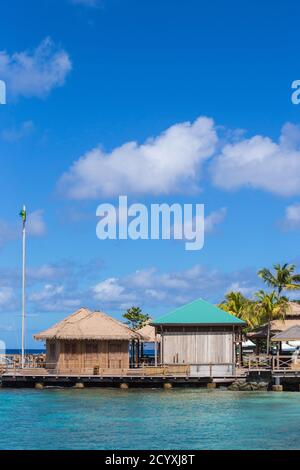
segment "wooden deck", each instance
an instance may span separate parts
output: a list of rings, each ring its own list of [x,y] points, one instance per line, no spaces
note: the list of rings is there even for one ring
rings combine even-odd
[[[79,384],[90,387],[111,386],[120,386],[124,384],[134,387],[160,387],[167,383],[176,386],[199,386],[214,382],[218,384],[230,384],[240,377],[249,380],[259,380],[263,378],[271,382],[277,380],[291,381],[300,385],[300,365],[290,356],[268,356],[264,355],[256,356],[252,355],[245,358],[240,366],[226,363],[222,364],[176,364],[152,366],[141,366],[136,368],[122,369],[92,369],[90,374],[73,371],[58,371],[53,369],[53,365],[46,364],[42,357],[28,357],[26,363],[26,369],[21,369],[19,357],[0,357],[0,381],[3,387],[33,387],[40,383],[45,386],[70,387]]]

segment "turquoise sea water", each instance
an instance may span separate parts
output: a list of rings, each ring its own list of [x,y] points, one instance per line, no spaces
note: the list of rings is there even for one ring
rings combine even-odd
[[[149,449],[300,449],[300,393],[294,392],[273,393],[269,392],[232,392],[219,390],[193,389],[174,389],[169,391],[138,389],[127,390],[97,388],[81,390],[68,389],[20,390],[0,389],[0,449]]]

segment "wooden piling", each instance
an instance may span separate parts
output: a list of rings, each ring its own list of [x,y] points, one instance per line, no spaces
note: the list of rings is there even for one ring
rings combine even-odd
[[[171,383],[165,383],[164,382],[163,387],[165,390],[169,390],[173,388],[171,387],[173,387]]]
[[[129,389],[129,387],[128,383],[121,383],[120,385],[120,389],[127,390]]]
[[[207,383],[207,389],[216,389],[217,385],[215,382],[211,382]]]
[[[35,389],[38,390],[42,390],[44,388],[44,384],[40,382],[36,382],[38,383],[35,383]]]
[[[276,384],[278,385],[272,385],[272,391],[277,392],[282,392],[283,390],[283,386],[281,385]]]
[[[75,384],[74,387],[76,389],[84,389],[85,387],[84,383],[80,382],[79,382]]]

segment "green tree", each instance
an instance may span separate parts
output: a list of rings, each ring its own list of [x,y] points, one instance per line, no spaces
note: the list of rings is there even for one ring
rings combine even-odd
[[[295,273],[296,266],[293,264],[286,264],[288,263],[282,265],[276,264],[273,266],[274,270],[273,272],[266,268],[261,269],[258,274],[269,287],[276,289],[278,295],[280,296],[283,290],[300,290],[300,274]]]
[[[135,331],[141,328],[146,325],[146,323],[150,320],[150,316],[146,314],[143,313],[140,307],[136,307],[134,306],[130,308],[123,314],[123,317],[127,320],[126,322],[130,328],[134,331]]]
[[[287,297],[280,296],[274,291],[268,293],[263,290],[261,290],[254,295],[257,300],[253,305],[253,316],[258,320],[259,324],[263,324],[267,323],[267,354],[270,350],[270,338],[271,324],[272,320],[279,319],[285,320],[284,319],[289,309],[289,305]]]

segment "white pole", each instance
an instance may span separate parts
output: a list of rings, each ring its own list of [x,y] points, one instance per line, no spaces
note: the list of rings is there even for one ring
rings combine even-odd
[[[23,219],[23,227],[22,236],[23,250],[22,271],[22,358],[21,363],[23,369],[25,366],[25,300],[26,302],[25,295],[25,287],[26,265],[26,216]],[[23,206],[23,210],[26,215],[26,209],[26,208],[27,207]]]

